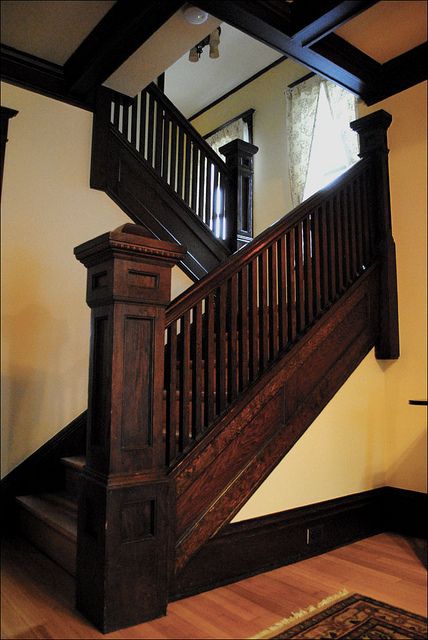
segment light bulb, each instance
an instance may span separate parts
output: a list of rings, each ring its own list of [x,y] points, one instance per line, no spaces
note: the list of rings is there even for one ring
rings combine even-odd
[[[208,17],[208,13],[204,11],[193,5],[189,5],[189,6],[185,8],[183,12],[185,20],[189,23],[194,25],[198,25],[202,24],[207,21]]]

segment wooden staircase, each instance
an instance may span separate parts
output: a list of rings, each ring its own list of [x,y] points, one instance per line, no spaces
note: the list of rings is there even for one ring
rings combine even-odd
[[[125,212],[135,222],[142,225],[158,239],[180,243],[188,249],[179,264],[195,282],[203,277],[232,253],[252,239],[252,158],[258,148],[239,139],[222,147],[226,162],[219,157],[158,87],[152,83],[132,100],[121,94],[103,88],[99,90],[94,117],[91,171],[91,187],[105,191]]]
[[[184,255],[183,247],[147,236],[140,228],[130,224],[76,248],[77,257],[88,269],[88,303],[92,310],[90,384],[86,457],[64,457],[62,490],[18,498],[23,528],[34,543],[72,573],[76,565],[77,605],[101,630],[109,631],[164,614],[178,577],[206,542],[230,520],[306,430],[373,346],[379,359],[399,357],[394,243],[390,220],[386,133],[392,117],[381,111],[352,123],[360,136],[361,161],[333,183],[301,205],[215,269],[171,303],[169,297],[170,270]]]

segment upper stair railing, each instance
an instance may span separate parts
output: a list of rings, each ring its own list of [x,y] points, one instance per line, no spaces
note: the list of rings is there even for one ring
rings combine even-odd
[[[133,99],[111,91],[111,123],[124,137],[139,155],[175,192],[182,201],[209,227],[216,237],[224,241],[233,252],[252,239],[252,220],[247,211],[252,179],[251,158],[258,148],[239,140],[223,147],[226,163],[218,156],[160,89],[153,82]],[[240,198],[235,194],[240,190]]]

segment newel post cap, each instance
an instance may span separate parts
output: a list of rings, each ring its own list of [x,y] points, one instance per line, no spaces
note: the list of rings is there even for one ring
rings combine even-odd
[[[219,148],[219,152],[227,158],[229,156],[237,156],[252,157],[257,153],[259,149],[257,146],[247,142],[241,139],[235,139]]]
[[[376,151],[388,151],[387,140],[387,131],[392,121],[392,116],[384,110],[379,110],[350,123],[350,127],[359,135],[360,147],[359,157],[364,157]]]
[[[158,240],[146,229],[142,226],[130,223],[126,223],[109,232],[103,234],[76,247],[73,252],[78,260],[88,267],[112,255],[119,258],[133,256],[137,256],[173,265],[183,258],[187,251],[186,247],[169,241]]]

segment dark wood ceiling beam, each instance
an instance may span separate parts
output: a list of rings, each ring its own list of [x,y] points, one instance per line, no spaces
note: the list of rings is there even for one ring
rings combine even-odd
[[[183,0],[147,0],[136,2],[128,0],[119,0],[96,26],[66,62],[64,66],[64,74],[69,92],[76,96],[85,96],[102,83],[184,4]]]
[[[426,42],[396,57],[382,65],[382,75],[383,81],[381,86],[373,93],[365,98],[366,103],[370,105],[374,104],[426,80],[428,76],[426,61],[428,57],[428,43]]]
[[[366,57],[372,63],[369,72],[365,67],[355,63],[347,54],[340,58],[337,51],[329,58],[326,51],[322,54],[317,50],[302,46],[287,34],[284,30],[290,28],[289,16],[284,11],[284,21],[278,20],[278,10],[276,4],[273,12],[270,7],[270,3],[253,0],[237,0],[220,3],[216,0],[198,0],[198,6],[251,36],[298,61],[313,71],[333,81],[359,96],[364,96],[372,91],[371,83],[377,78],[377,74],[382,67],[370,58]],[[335,34],[331,34],[326,38],[332,38]]]
[[[297,3],[290,5],[296,9],[292,12],[293,24],[294,28],[291,34],[294,41],[304,46],[311,46],[316,42],[330,33],[360,13],[378,2],[378,0],[347,0],[345,1],[331,3],[326,2],[316,3]],[[329,4],[334,4],[330,9]]]
[[[1,59],[0,74],[3,81],[28,89],[49,97],[63,101],[88,110],[92,110],[94,102],[92,95],[88,95],[85,99],[79,99],[71,97],[68,92],[64,78],[63,67],[32,55],[2,44],[1,47]]]

